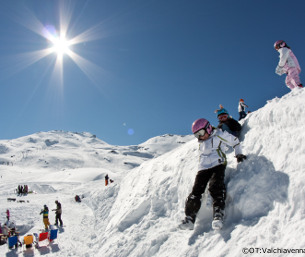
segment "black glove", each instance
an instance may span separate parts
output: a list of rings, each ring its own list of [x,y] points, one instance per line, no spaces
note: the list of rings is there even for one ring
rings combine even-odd
[[[236,156],[237,160],[238,163],[243,162],[243,159],[244,161],[247,157],[246,156],[242,154],[239,154]]]

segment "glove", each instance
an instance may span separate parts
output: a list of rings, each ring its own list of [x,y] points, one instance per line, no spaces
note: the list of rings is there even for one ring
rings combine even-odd
[[[247,157],[246,156],[242,154],[239,154],[236,156],[237,160],[238,163],[243,162],[243,159],[244,161]]]
[[[277,65],[275,72],[277,74],[280,76],[285,73],[282,67],[278,66]]]

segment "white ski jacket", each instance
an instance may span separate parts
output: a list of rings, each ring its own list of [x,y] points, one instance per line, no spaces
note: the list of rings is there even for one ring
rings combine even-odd
[[[238,105],[238,112],[246,111],[245,110],[245,108],[248,107],[245,103],[240,101]]]
[[[198,169],[199,171],[212,168],[221,164],[226,164],[226,158],[225,151],[229,148],[226,146],[232,146],[235,152],[235,156],[242,153],[240,145],[239,139],[226,131],[222,131],[221,129],[215,129],[207,140],[199,140],[199,162]]]
[[[280,58],[277,68],[278,69],[283,73],[287,73],[288,69],[293,67],[298,69],[298,72],[301,72],[301,69],[297,59],[291,50],[292,49],[286,48],[288,47],[283,47],[278,50],[279,54],[280,54],[279,58]]]

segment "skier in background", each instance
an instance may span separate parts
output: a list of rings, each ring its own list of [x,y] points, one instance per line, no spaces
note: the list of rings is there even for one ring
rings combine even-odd
[[[216,110],[217,117],[219,121],[218,128],[219,128],[223,131],[226,131],[231,134],[239,138],[241,131],[242,128],[238,121],[229,116],[229,114],[227,110],[223,108],[223,107],[220,103],[220,109]]]
[[[246,107],[247,108],[249,107],[245,104],[243,99],[240,99],[238,106],[239,117],[239,121],[247,116],[246,112],[245,111]]]
[[[201,199],[202,195],[205,191],[207,185],[209,182],[209,191],[213,200],[213,220],[212,225],[213,229],[220,229],[222,228],[225,205],[226,193],[226,187],[224,181],[226,165],[226,156],[224,152],[226,145],[228,145],[234,148],[237,162],[241,162],[247,157],[242,154],[238,138],[228,133],[228,132],[213,128],[206,119],[201,118],[195,121],[192,125],[192,131],[194,135],[198,140],[199,144],[199,159],[198,172],[196,176],[192,191],[186,200],[185,209],[185,218],[179,226],[182,229],[193,229],[197,214],[201,206]]]
[[[274,43],[274,48],[278,51],[280,55],[279,57],[280,59],[275,71],[275,73],[279,75],[280,76],[283,74],[287,74],[285,82],[288,88],[293,89],[298,87],[303,88],[303,86],[300,80],[299,75],[301,71],[298,61],[294,54],[290,48],[286,43],[286,42],[282,40],[279,40]]]
[[[47,206],[48,205],[44,205],[44,209],[41,210],[40,214],[43,214],[43,222],[45,226],[45,230],[47,231],[48,230],[48,226],[50,226],[50,224],[48,214],[49,214],[49,210]]]
[[[55,219],[55,225],[58,226],[58,220],[60,223],[61,228],[63,225],[63,221],[62,223],[61,217],[62,211],[61,204],[60,202],[56,200],[55,202],[56,204],[56,209],[51,210],[54,211],[55,211],[56,216]]]

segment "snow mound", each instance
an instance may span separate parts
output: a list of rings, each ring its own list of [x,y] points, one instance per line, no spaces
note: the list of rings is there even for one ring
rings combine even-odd
[[[203,205],[198,216],[197,226],[193,233],[187,235],[181,231],[177,231],[177,225],[184,216],[184,202],[191,190],[197,169],[197,143],[195,139],[174,150],[155,159],[144,163],[139,167],[131,171],[121,184],[120,191],[109,215],[109,223],[105,230],[106,236],[97,239],[104,242],[99,251],[107,256],[111,256],[121,252],[120,256],[240,256],[242,252],[242,246],[240,242],[244,242],[244,246],[268,247],[282,246],[294,248],[299,247],[304,247],[304,240],[296,242],[283,231],[288,226],[287,231],[293,231],[302,234],[302,221],[299,216],[304,216],[303,205],[299,203],[304,193],[304,181],[302,172],[305,162],[303,155],[305,149],[303,126],[305,121],[302,112],[305,106],[304,102],[305,94],[304,90],[296,90],[280,99],[276,98],[268,102],[266,106],[248,116],[243,123],[242,144],[245,153],[248,157],[247,161],[237,165],[232,152],[228,157],[229,161],[226,178],[228,191],[225,227],[218,236],[211,229],[211,206],[206,203],[207,194],[203,200]],[[296,188],[301,189],[300,193],[294,193]],[[292,218],[295,224],[290,224]],[[128,238],[128,244],[124,243]],[[284,214],[288,212],[290,216]]]
[[[232,257],[244,255],[244,249],[253,249],[258,254],[269,251],[267,256],[295,256],[292,250],[305,249],[305,240],[303,235],[305,214],[305,171],[305,137],[304,126],[305,90],[296,89],[282,97],[272,99],[262,108],[248,115],[242,122],[243,128],[241,137],[243,151],[248,159],[238,165],[232,151],[228,153],[228,164],[226,172],[227,195],[225,220],[223,229],[217,234],[211,228],[212,215],[211,200],[208,194],[203,195],[202,204],[194,231],[180,231],[177,226],[184,217],[184,208],[185,200],[192,188],[197,171],[197,154],[198,144],[194,136],[165,135],[151,139],[138,146],[111,146],[88,133],[56,132],[42,132],[29,136],[13,140],[0,142],[0,157],[3,163],[0,167],[2,177],[0,181],[0,203],[3,209],[9,208],[13,219],[22,231],[21,236],[28,233],[35,233],[43,227],[42,218],[38,213],[45,203],[53,210],[54,200],[62,202],[64,227],[59,234],[59,239],[48,252],[48,256],[159,256],[227,256]],[[18,197],[26,202],[8,202],[7,197],[16,197],[14,190],[18,184],[28,184],[36,193]],[[103,180],[106,174],[115,181],[106,187]],[[0,255],[8,255],[7,245],[0,246]],[[82,203],[76,203],[73,198],[76,194],[82,197]],[[0,221],[5,222],[5,213],[0,211]],[[52,223],[55,216],[51,211],[50,218]]]

